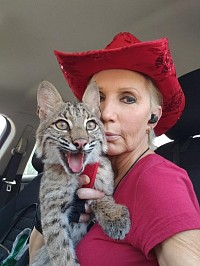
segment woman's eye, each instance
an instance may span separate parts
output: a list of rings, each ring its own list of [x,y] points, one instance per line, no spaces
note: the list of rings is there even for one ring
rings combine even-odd
[[[95,121],[91,120],[87,122],[86,126],[87,130],[92,131],[90,130],[95,130],[97,127],[97,125]]]
[[[125,96],[121,98],[121,101],[128,104],[131,104],[136,102],[136,98],[132,96]]]
[[[106,98],[104,96],[100,94],[100,102],[101,102]]]
[[[68,130],[69,128],[69,124],[64,120],[59,120],[53,124],[55,125],[57,129],[62,130]]]

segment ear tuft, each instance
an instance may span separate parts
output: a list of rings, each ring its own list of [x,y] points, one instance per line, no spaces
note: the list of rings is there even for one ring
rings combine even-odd
[[[38,114],[41,120],[42,119],[43,119],[52,112],[57,104],[63,102],[61,97],[54,85],[47,81],[42,81],[44,82],[41,82],[38,88],[37,96],[38,108]]]
[[[91,110],[94,113],[99,117],[100,117],[100,109],[99,111],[100,103],[100,98],[99,89],[95,81],[94,81],[90,83],[89,83],[82,98],[82,102],[86,104]]]

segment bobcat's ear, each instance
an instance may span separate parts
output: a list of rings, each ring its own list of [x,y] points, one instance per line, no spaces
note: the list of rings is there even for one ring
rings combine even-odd
[[[43,119],[52,112],[57,104],[63,102],[61,97],[54,85],[47,81],[42,81],[44,82],[41,82],[38,88],[37,97],[38,108],[37,111],[38,114],[40,119]]]
[[[94,113],[99,117],[100,117],[100,108],[99,110],[100,104],[100,96],[98,87],[95,81],[89,83],[86,89],[82,98],[82,102],[86,104],[91,110]]]

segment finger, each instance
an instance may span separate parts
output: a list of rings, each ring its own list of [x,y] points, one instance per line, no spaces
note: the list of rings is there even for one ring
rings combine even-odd
[[[90,178],[86,175],[83,174],[79,176],[79,185],[81,186],[86,185],[90,183]]]
[[[77,190],[77,194],[80,199],[97,199],[102,198],[106,195],[104,193],[98,190],[93,189],[89,188],[81,188]]]
[[[85,213],[83,214],[81,214],[79,220],[80,223],[88,222],[90,219],[90,215]]]
[[[93,212],[92,211],[89,205],[87,204],[85,204],[85,213],[89,214]]]

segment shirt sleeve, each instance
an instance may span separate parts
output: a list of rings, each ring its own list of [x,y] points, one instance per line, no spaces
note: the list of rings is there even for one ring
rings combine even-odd
[[[147,169],[140,177],[137,184],[136,197],[134,216],[134,229],[131,238],[135,245],[145,254],[147,258],[151,255],[150,251],[158,244],[175,234],[183,231],[200,228],[200,209],[190,180],[185,171],[168,161],[164,161],[151,168]]]

